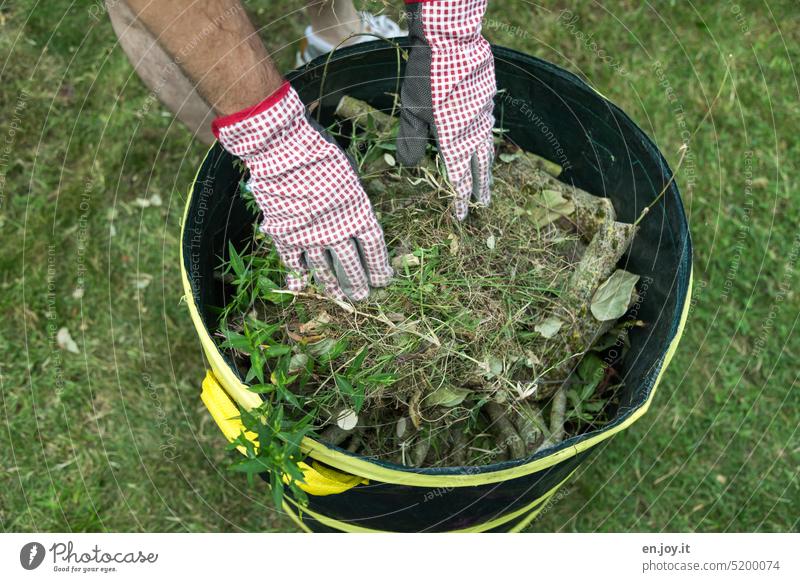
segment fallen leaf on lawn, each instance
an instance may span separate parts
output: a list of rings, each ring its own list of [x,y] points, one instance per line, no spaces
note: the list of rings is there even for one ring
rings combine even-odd
[[[534,330],[542,335],[544,338],[549,339],[556,335],[563,325],[563,321],[554,316],[551,316],[546,319],[535,326]]]
[[[541,228],[560,218],[574,213],[575,209],[574,203],[570,200],[565,199],[559,191],[546,189],[534,195],[528,205],[527,210],[531,220],[537,228]]]
[[[410,253],[395,257],[392,261],[392,266],[396,269],[402,269],[408,267],[415,267],[420,265],[420,259],[415,255]]]
[[[153,278],[151,274],[141,273],[135,277],[134,282],[136,288],[141,290],[149,286]]]
[[[591,304],[591,313],[600,321],[615,320],[622,316],[628,309],[634,288],[640,277],[624,270],[618,269],[600,286],[593,296]]]
[[[70,332],[66,327],[62,327],[57,331],[56,341],[59,348],[69,352],[77,354],[80,353],[78,346],[71,336]]]
[[[355,411],[348,408],[341,411],[337,417],[336,423],[339,428],[346,431],[352,430],[357,425],[358,421],[358,417]]]
[[[437,389],[425,399],[425,405],[434,406],[454,407],[462,403],[469,394],[469,390],[461,388],[449,388],[444,386]]]
[[[495,249],[496,245],[496,238],[494,235],[490,235],[486,240],[486,246],[491,250]]]

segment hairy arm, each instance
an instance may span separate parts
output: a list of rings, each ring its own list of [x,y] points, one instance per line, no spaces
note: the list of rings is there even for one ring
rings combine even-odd
[[[284,80],[275,67],[239,0],[126,0],[131,9],[164,49],[197,85],[197,90],[215,109],[219,115],[228,115],[254,105],[278,89]]]

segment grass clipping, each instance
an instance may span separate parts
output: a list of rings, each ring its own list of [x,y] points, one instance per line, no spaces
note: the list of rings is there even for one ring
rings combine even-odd
[[[618,321],[638,298],[634,287],[639,277],[616,268],[635,235],[634,225],[617,222],[611,202],[558,181],[560,166],[514,147],[499,135],[491,206],[472,209],[464,223],[451,218],[452,197],[433,151],[421,169],[399,168],[394,159],[397,120],[347,96],[336,111],[341,120],[331,131],[345,138],[382,225],[396,275],[390,287],[372,292],[368,300],[354,304],[335,301],[312,289],[297,294],[281,291],[283,273],[267,239],[256,240],[249,254],[233,255],[223,277],[236,288],[223,314],[223,345],[234,353],[265,400],[278,398],[292,409],[286,414],[310,419],[317,439],[362,455],[416,467],[479,465],[524,457],[600,425],[611,415],[618,386],[614,360],[603,356],[612,345],[625,350],[628,328],[642,322]],[[253,342],[252,336],[266,327],[267,333]]]

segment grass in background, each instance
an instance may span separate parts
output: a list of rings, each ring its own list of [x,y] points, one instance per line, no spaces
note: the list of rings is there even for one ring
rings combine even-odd
[[[224,472],[224,441],[198,398],[205,363],[181,298],[178,258],[179,222],[187,189],[205,150],[151,98],[125,58],[102,11],[54,0],[45,7],[30,0],[0,6],[0,310],[0,409],[8,431],[0,431],[0,524],[5,531],[64,530],[228,531],[295,530],[271,505],[266,488],[249,488],[243,478]],[[602,6],[555,1],[544,7],[517,0],[491,0],[485,30],[491,41],[540,56],[576,72],[632,116],[675,164],[683,130],[695,131],[731,68],[711,115],[695,134],[680,178],[695,243],[695,287],[687,333],[647,416],[607,444],[584,465],[530,528],[537,531],[740,531],[797,530],[800,403],[794,332],[799,310],[800,249],[797,163],[800,102],[794,64],[800,55],[800,22],[793,2],[661,3],[657,12],[646,4],[619,1]],[[293,1],[247,2],[281,68],[289,69],[305,21]],[[58,348],[56,335],[66,326],[78,353]]]

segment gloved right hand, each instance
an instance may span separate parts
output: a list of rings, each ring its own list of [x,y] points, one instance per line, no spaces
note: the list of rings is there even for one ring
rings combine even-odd
[[[279,90],[256,106],[213,121],[212,130],[224,148],[242,159],[250,171],[249,186],[263,214],[261,230],[271,237],[283,262],[290,272],[287,278],[288,289],[297,291],[306,287],[310,272],[329,295],[339,299],[359,300],[368,297],[369,287],[387,286],[393,274],[389,263],[383,235],[370,203],[345,152],[307,117],[304,105],[287,81]]]
[[[454,206],[455,215],[460,221],[466,217],[471,199],[484,206],[489,204],[491,193],[491,170],[494,156],[493,133],[494,120],[493,111],[496,86],[494,61],[490,45],[481,33],[481,23],[487,7],[487,0],[406,0],[409,35],[413,43],[410,51],[401,93],[401,122],[397,142],[398,159],[403,165],[414,166],[424,157],[429,137],[434,136],[455,195]]]

